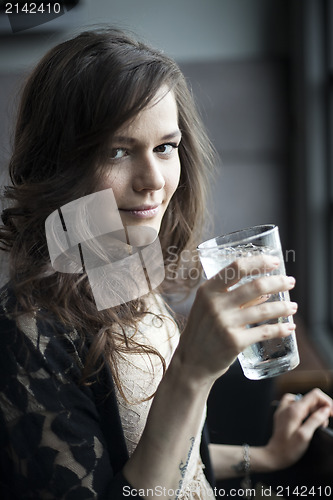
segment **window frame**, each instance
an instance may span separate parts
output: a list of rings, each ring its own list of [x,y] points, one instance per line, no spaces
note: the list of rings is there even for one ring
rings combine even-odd
[[[330,137],[333,130],[333,52],[332,47],[333,11],[333,0],[295,0],[293,4],[292,17],[292,50],[291,54],[292,110],[292,164],[293,191],[295,198],[290,204],[292,227],[290,238],[293,243],[296,257],[293,269],[297,280],[297,299],[300,304],[300,312],[305,322],[306,331],[322,358],[329,367],[333,367],[333,265],[332,261],[333,251],[333,147]]]

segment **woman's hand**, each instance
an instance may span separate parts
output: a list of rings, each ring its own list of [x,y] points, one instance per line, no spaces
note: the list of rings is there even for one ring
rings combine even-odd
[[[295,326],[289,323],[265,324],[248,329],[246,325],[258,323],[280,317],[294,314],[297,309],[297,304],[286,301],[265,302],[270,294],[292,289],[295,283],[295,279],[281,275],[266,276],[278,268],[279,260],[273,256],[262,255],[239,259],[199,287],[198,291],[176,353],[189,376],[199,380],[209,380],[213,381],[225,372],[241,351],[251,344],[276,337],[285,337],[291,334]],[[262,276],[230,290],[243,277]]]
[[[278,470],[290,466],[299,460],[303,455],[307,449],[316,429],[321,426],[327,426],[329,417],[333,415],[333,400],[319,389],[314,389],[297,401],[294,394],[285,394],[282,399],[274,415],[274,427],[272,436],[266,447],[263,448],[264,455],[263,460],[270,465],[270,470]]]
[[[272,437],[266,446],[254,447],[249,448],[251,473],[264,473],[273,472],[291,466],[301,458],[307,449],[315,431],[319,426],[328,426],[328,418],[333,415],[333,400],[319,389],[314,389],[298,400],[293,394],[287,394],[283,396],[274,415],[274,425]],[[216,480],[222,480],[242,475],[244,474],[243,459],[243,447],[235,445],[209,444],[210,454]]]

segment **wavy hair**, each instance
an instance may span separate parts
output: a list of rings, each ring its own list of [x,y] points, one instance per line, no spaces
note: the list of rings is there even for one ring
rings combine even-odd
[[[168,273],[168,248],[173,247],[173,257],[179,264],[183,250],[192,252],[198,243],[204,219],[208,178],[214,162],[214,152],[197,112],[194,101],[183,74],[176,63],[163,53],[152,48],[131,34],[115,28],[105,28],[85,32],[56,46],[45,55],[26,81],[19,106],[12,155],[9,166],[12,185],[6,187],[4,194],[8,206],[2,213],[3,225],[0,229],[0,243],[10,256],[10,280],[22,312],[48,311],[63,324],[76,330],[89,346],[83,377],[85,381],[99,371],[105,360],[109,359],[114,380],[119,390],[123,394],[117,370],[117,356],[129,351],[160,355],[154,349],[141,345],[132,337],[126,336],[126,330],[137,325],[142,315],[147,313],[144,300],[140,299],[98,312],[94,303],[86,274],[62,274],[51,269],[45,235],[45,221],[48,215],[66,203],[96,191],[103,171],[106,147],[115,132],[152,102],[158,90],[165,85],[173,92],[177,103],[182,140],[179,149],[181,168],[180,183],[164,215],[159,235],[165,261],[166,273],[164,288],[175,284]],[[194,280],[183,280],[183,286],[189,286]]]

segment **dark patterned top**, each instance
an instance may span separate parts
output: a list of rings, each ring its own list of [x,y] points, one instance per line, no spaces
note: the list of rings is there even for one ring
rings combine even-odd
[[[20,317],[17,323],[9,315],[16,301],[5,287],[1,292],[0,311],[0,499],[61,499],[66,500],[105,499],[115,500],[126,497],[130,486],[123,477],[121,470],[128,457],[120,421],[110,373],[106,367],[98,381],[87,387],[79,383],[83,363],[79,345],[79,336],[74,332],[66,332],[59,324],[42,321],[28,315]]]

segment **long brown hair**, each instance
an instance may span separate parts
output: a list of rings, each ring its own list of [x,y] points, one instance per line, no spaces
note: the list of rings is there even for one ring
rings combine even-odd
[[[3,225],[0,230],[2,248],[10,252],[10,280],[22,312],[35,312],[41,309],[47,310],[66,326],[76,329],[89,343],[90,347],[85,369],[86,377],[99,370],[105,359],[109,359],[115,383],[122,393],[117,370],[116,356],[128,350],[158,354],[154,350],[138,344],[133,337],[126,336],[126,328],[135,326],[142,315],[146,313],[144,301],[139,299],[110,309],[97,312],[85,274],[70,275],[53,271],[50,265],[44,226],[47,216],[62,205],[98,190],[98,180],[103,171],[106,145],[116,130],[148,105],[162,86],[167,85],[173,92],[177,103],[182,140],[179,149],[181,176],[179,185],[163,218],[159,236],[166,265],[166,283],[173,283],[168,271],[168,248],[173,247],[173,258],[178,262],[183,251],[193,251],[198,242],[204,217],[207,180],[213,164],[213,150],[197,113],[191,93],[177,64],[164,54],[142,42],[133,35],[113,28],[85,32],[51,49],[39,63],[26,82],[19,107],[13,152],[9,167],[12,184],[5,189],[5,197],[11,204],[2,212]]]

